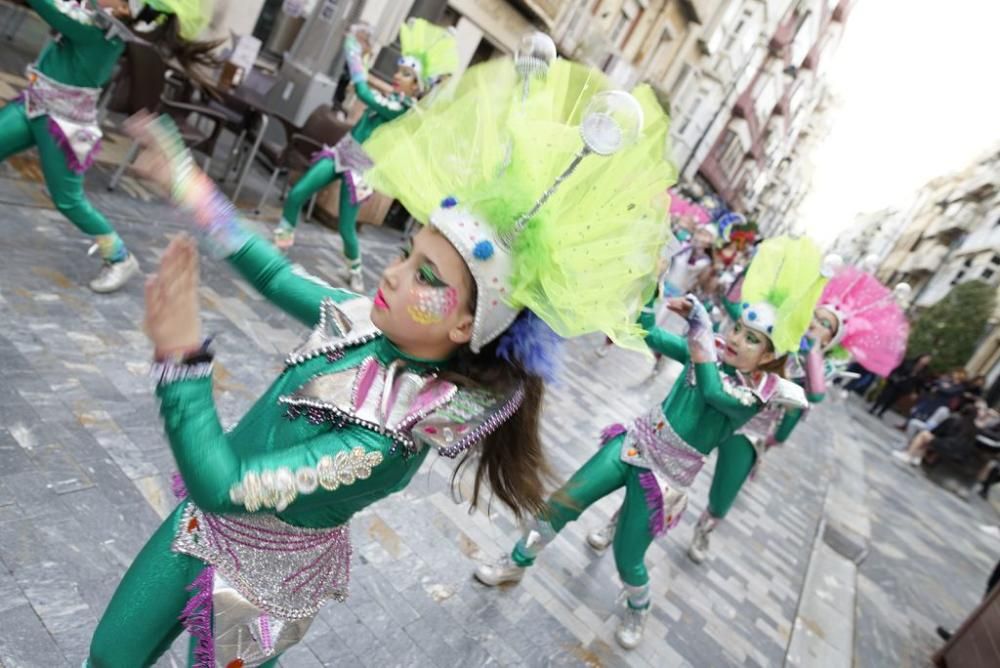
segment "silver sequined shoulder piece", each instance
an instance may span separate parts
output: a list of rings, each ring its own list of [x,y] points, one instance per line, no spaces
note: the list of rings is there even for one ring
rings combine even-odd
[[[794,382],[783,378],[779,378],[777,387],[773,395],[770,399],[769,403],[779,404],[785,406],[804,409],[808,407],[809,405],[805,391],[801,386]]]
[[[425,443],[436,449],[440,455],[452,458],[478,443],[495,431],[518,410],[524,398],[523,388],[519,387],[509,394],[497,394],[481,389],[459,388],[449,402],[415,424],[410,432],[414,441]]]
[[[373,340],[381,334],[369,318],[373,302],[366,298],[360,297],[337,303],[329,298],[324,299],[320,306],[320,320],[303,342],[286,359],[286,365],[297,365],[321,355],[335,352]]]

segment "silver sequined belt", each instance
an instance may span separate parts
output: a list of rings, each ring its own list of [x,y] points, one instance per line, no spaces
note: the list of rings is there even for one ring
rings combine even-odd
[[[34,67],[28,66],[27,75],[30,84],[25,93],[25,111],[30,119],[45,115],[83,125],[90,124],[96,125],[98,121],[97,105],[101,92],[101,88],[90,88],[73,86],[61,83],[50,78],[38,71]]]
[[[628,431],[622,447],[622,461],[649,468],[654,472],[679,487],[685,488],[690,486],[704,464],[705,456],[687,443],[676,432],[664,416],[659,407],[647,415],[637,418]]]
[[[310,529],[291,526],[268,514],[232,514],[220,515],[205,513],[189,502],[183,510],[173,545],[174,550],[197,558],[211,565],[249,601],[268,613],[290,620],[312,617],[329,599],[344,600],[348,594],[351,548],[349,528],[345,526],[328,529]]]

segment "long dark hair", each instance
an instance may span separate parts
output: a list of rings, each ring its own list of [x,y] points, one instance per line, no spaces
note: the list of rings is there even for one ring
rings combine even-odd
[[[442,374],[454,382],[484,388],[507,396],[520,387],[524,394],[521,405],[515,413],[476,448],[470,449],[461,459],[452,476],[452,488],[457,488],[460,476],[468,465],[476,464],[471,500],[471,510],[479,506],[483,482],[487,483],[493,494],[512,511],[517,518],[542,515],[546,506],[546,486],[554,477],[544,453],[539,430],[541,407],[544,395],[544,382],[540,377],[527,373],[517,362],[509,362],[495,355],[499,341],[495,340],[474,355],[467,346],[459,351],[451,367],[452,373]]]
[[[159,12],[147,6],[142,12],[131,20],[130,25],[139,37],[151,43],[165,61],[174,59],[191,79],[202,87],[211,90],[211,83],[202,72],[201,68],[212,68],[220,63],[214,53],[226,40],[187,40],[180,36],[180,23],[175,15]],[[153,23],[153,29],[147,32],[135,31],[135,24],[141,21]]]

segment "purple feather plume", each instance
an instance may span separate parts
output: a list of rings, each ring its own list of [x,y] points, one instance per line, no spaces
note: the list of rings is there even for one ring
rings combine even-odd
[[[604,445],[610,442],[610,441],[627,432],[626,427],[620,423],[614,423],[605,427],[601,432],[601,445]]]
[[[659,487],[657,480],[652,472],[646,470],[639,473],[639,481],[644,491],[645,499],[650,512],[649,523],[649,528],[650,534],[654,537],[658,537],[668,528],[665,524],[664,511],[664,503],[662,493]]]
[[[528,373],[540,377],[547,383],[553,382],[561,369],[561,359],[563,339],[556,333],[541,319],[526,308],[500,338],[497,347],[497,356],[506,361],[518,364]]]
[[[193,594],[180,615],[180,620],[185,628],[195,640],[194,659],[194,668],[215,668],[215,653],[212,627],[213,617],[213,602],[212,597],[213,591],[214,569],[207,565],[187,588]]]
[[[171,479],[171,489],[176,499],[181,500],[187,498],[188,492],[184,481],[179,472],[173,472]]]

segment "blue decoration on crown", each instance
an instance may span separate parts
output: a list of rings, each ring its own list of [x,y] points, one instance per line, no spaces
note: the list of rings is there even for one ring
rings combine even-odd
[[[482,260],[486,260],[492,257],[494,253],[494,248],[492,243],[488,240],[482,240],[477,242],[473,250],[473,254],[476,259]]]
[[[442,208],[451,208],[457,205],[458,201],[454,196],[448,196],[442,200],[441,205]]]

